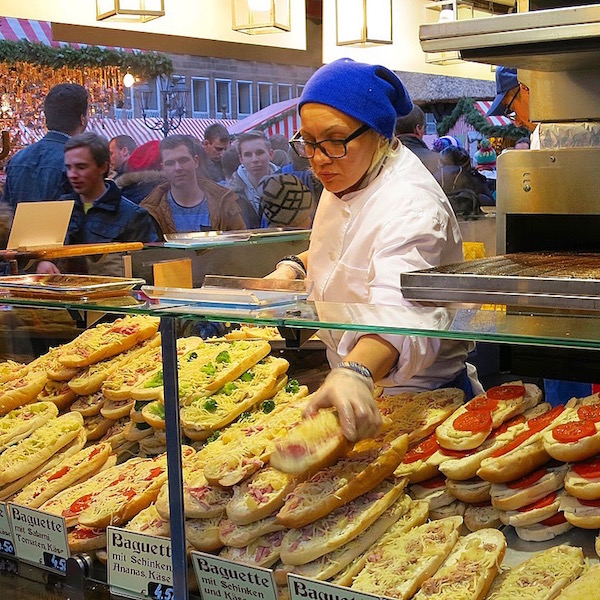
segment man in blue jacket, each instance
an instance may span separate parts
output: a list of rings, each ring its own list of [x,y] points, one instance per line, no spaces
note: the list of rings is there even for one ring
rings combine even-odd
[[[20,201],[36,201],[55,200],[71,190],[65,174],[64,159],[64,147],[69,137],[84,132],[87,126],[88,93],[80,84],[64,83],[52,87],[45,98],[44,111],[48,133],[39,141],[22,149],[12,157],[7,166],[5,191],[3,200],[14,209]]]
[[[72,193],[61,197],[61,199],[74,199],[75,203],[69,229],[68,243],[94,243],[139,241],[144,242],[159,241],[153,220],[147,211],[124,197],[113,181],[105,178],[109,169],[110,157],[108,140],[88,131],[72,137],[65,144],[64,160],[68,179],[73,189]],[[119,276],[124,273],[120,255],[111,254],[102,257],[88,260],[87,267],[89,274]],[[58,272],[53,263],[44,262],[38,266],[37,272]]]

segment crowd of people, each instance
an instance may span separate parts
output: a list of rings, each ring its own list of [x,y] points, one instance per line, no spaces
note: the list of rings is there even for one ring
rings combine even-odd
[[[52,87],[45,100],[44,110],[48,132],[40,141],[19,151],[8,163],[0,217],[6,223],[19,202],[64,199],[73,199],[75,203],[66,243],[139,241],[152,243],[168,233],[211,230],[223,231],[276,226],[311,228],[323,184],[315,175],[308,159],[296,153],[284,135],[274,135],[269,138],[260,130],[245,132],[233,140],[224,125],[215,122],[206,129],[203,141],[188,135],[171,135],[161,140],[139,144],[130,135],[119,135],[110,140],[86,131],[88,115],[88,93],[79,84],[65,83]],[[415,104],[410,112],[396,120],[394,134],[431,172],[447,196],[457,216],[467,218],[481,213],[481,206],[495,204],[496,153],[489,140],[482,139],[473,160],[455,137],[446,136],[436,139],[432,150],[424,143],[425,115]],[[87,271],[100,274],[120,274],[113,261],[88,261]],[[59,266],[49,263],[38,265],[40,272],[59,272]],[[518,140],[516,147],[528,147],[529,139]]]

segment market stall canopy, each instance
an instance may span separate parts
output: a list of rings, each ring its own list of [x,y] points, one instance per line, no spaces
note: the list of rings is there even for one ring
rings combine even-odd
[[[57,48],[60,47],[70,46],[74,48],[82,48],[86,46],[85,44],[60,42],[53,39],[52,34],[51,23],[47,21],[39,21],[31,19],[25,19],[5,17],[0,17],[0,40],[7,40],[11,41],[26,40],[33,43],[40,43]],[[127,48],[100,46],[100,48],[111,49],[118,49],[129,52],[133,52],[132,48]]]
[[[500,127],[512,125],[513,123],[510,118],[502,115],[489,117],[486,116],[487,112],[491,108],[492,101],[479,100],[474,103],[475,108],[482,114],[491,125]]]
[[[228,126],[225,121],[220,121],[227,127],[230,134],[235,135],[255,129],[263,130],[267,137],[277,134],[284,134],[289,140],[299,127],[299,119],[297,107],[299,101],[298,97],[273,104],[243,119],[238,121],[232,126]]]

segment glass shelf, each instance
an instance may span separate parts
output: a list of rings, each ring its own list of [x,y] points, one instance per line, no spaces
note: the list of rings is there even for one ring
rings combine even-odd
[[[254,310],[238,310],[222,308],[207,308],[199,305],[149,301],[138,291],[129,296],[93,301],[76,301],[36,300],[7,297],[0,297],[0,305],[28,307],[60,308],[78,311],[99,311],[113,313],[136,313],[177,318],[187,318],[226,322],[240,322],[303,329],[324,329],[360,331],[500,343],[587,349],[600,349],[600,312],[561,312],[513,308],[500,305],[450,305],[442,306],[407,304],[399,307],[302,301],[274,308]]]

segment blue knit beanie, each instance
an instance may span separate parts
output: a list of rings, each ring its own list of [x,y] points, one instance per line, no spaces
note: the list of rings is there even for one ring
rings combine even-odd
[[[299,111],[306,103],[317,103],[331,106],[369,126],[378,133],[389,139],[393,138],[396,119],[408,115],[413,108],[413,104],[405,87],[398,77],[386,67],[355,62],[348,58],[342,58],[324,66],[317,70],[307,82],[300,98]]]

